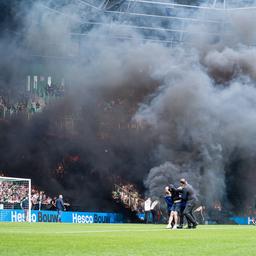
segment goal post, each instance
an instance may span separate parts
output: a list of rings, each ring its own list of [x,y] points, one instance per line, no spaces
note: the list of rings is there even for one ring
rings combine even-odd
[[[22,217],[21,220],[22,221],[32,222],[31,221],[31,179],[20,178],[10,177],[0,177],[0,222],[7,221],[12,221],[7,218],[8,214],[10,214],[10,210],[15,210],[20,211]]]

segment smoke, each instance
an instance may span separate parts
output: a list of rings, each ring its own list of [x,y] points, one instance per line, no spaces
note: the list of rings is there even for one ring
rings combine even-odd
[[[2,80],[1,85],[3,96],[10,98],[14,104],[22,97],[26,97],[25,89],[26,83],[25,79],[27,75],[64,77],[69,83],[65,97],[47,105],[43,112],[35,115],[28,122],[25,116],[20,115],[12,120],[1,120],[1,171],[6,175],[12,176],[31,177],[34,184],[51,195],[62,193],[72,204],[74,208],[78,207],[89,210],[113,210],[115,206],[111,198],[111,191],[115,182],[133,182],[142,190],[142,180],[152,164],[150,153],[154,147],[154,142],[150,136],[136,124],[132,122],[132,116],[136,112],[138,103],[143,101],[146,95],[158,86],[159,82],[148,75],[151,71],[155,56],[159,52],[156,46],[152,47],[139,45],[136,39],[128,42],[114,39],[108,37],[109,27],[101,27],[91,31],[90,35],[85,41],[79,42],[72,33],[76,27],[80,18],[74,11],[75,5],[64,5],[61,10],[65,15],[49,12],[42,5],[43,1],[32,5],[22,20],[23,25],[17,36],[2,35],[1,46],[2,57],[1,64],[9,73],[2,72]],[[58,173],[58,167],[64,164],[64,173]],[[117,26],[111,25],[112,30],[120,30]],[[72,16],[71,21],[66,18]],[[69,121],[71,126],[66,127]],[[127,32],[137,34],[127,30]],[[147,53],[152,50],[151,54]]]
[[[37,1],[31,4],[21,2],[18,6],[12,20],[5,19],[4,26],[10,29],[1,35],[0,47],[1,53],[1,93],[14,100],[25,93],[21,87],[25,85],[25,76],[30,75],[48,75],[65,78],[69,85],[64,97],[48,104],[42,113],[34,115],[28,122],[24,117],[18,117],[13,120],[1,121],[0,144],[2,151],[0,158],[0,168],[6,175],[32,177],[33,183],[52,194],[63,193],[73,204],[89,210],[114,210],[114,205],[111,199],[111,189],[115,182],[131,182],[136,184],[141,192],[160,197],[165,185],[176,182],[183,176],[196,188],[202,201],[209,206],[218,200],[238,211],[252,202],[252,195],[256,193],[254,184],[256,101],[255,78],[255,31],[252,26],[254,16],[252,11],[214,13],[207,18],[216,20],[218,33],[213,32],[213,23],[188,25],[187,29],[186,43],[173,48],[157,42],[144,41],[145,34],[126,25],[113,22],[108,16],[101,15],[100,20],[105,24],[96,26],[82,25],[87,14],[89,20],[99,16],[84,9],[73,0],[66,3]],[[65,167],[63,176],[56,173],[56,169],[61,162]],[[200,11],[193,16],[202,18]],[[166,32],[165,39],[170,35]],[[15,27],[15,33],[10,32]],[[237,200],[243,198],[243,203]],[[242,29],[246,25],[247,30]]]
[[[169,182],[174,182],[184,176],[194,185],[197,190],[202,202],[210,207],[215,202],[221,201],[226,208],[232,207],[235,212],[251,206],[255,192],[253,187],[254,177],[250,182],[247,177],[254,176],[254,168],[249,167],[255,160],[255,132],[253,128],[255,124],[255,85],[254,56],[255,48],[251,45],[254,38],[254,30],[246,29],[246,38],[239,28],[247,24],[247,28],[252,26],[251,13],[237,13],[228,21],[237,28],[228,31],[230,35],[226,35],[226,27],[220,31],[216,43],[207,44],[206,42],[212,42],[211,35],[203,34],[203,43],[196,45],[198,38],[192,38],[193,50],[189,51],[191,55],[184,60],[175,59],[175,64],[171,62],[169,72],[163,71],[164,82],[159,91],[155,93],[149,102],[142,104],[136,115],[136,119],[146,121],[156,130],[160,140],[159,148],[156,153],[161,162],[169,161],[167,163],[151,169],[145,183],[150,193],[160,195],[163,187]],[[190,27],[190,32],[194,33],[199,27]],[[239,206],[237,198],[244,201]],[[229,38],[235,38],[232,44]],[[158,70],[158,77],[162,73]],[[230,24],[226,24],[230,29]]]

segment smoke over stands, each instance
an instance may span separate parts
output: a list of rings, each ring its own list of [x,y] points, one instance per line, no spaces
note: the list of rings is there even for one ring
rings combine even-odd
[[[253,196],[256,192],[255,184],[256,174],[254,168],[256,160],[256,95],[255,82],[256,74],[255,65],[256,49],[252,46],[255,42],[254,11],[237,11],[229,14],[228,21],[218,26],[218,34],[212,32],[210,27],[203,25],[189,26],[188,44],[172,48],[164,45],[141,40],[144,35],[117,24],[98,26],[91,29],[85,39],[77,42],[76,32],[81,28],[81,16],[74,1],[54,1],[59,11],[53,12],[44,5],[46,1],[37,1],[32,4],[26,1],[21,1],[15,6],[6,1],[4,16],[1,19],[1,27],[7,28],[1,35],[0,48],[1,54],[0,67],[0,95],[8,97],[14,102],[25,94],[26,76],[41,73],[64,77],[68,85],[65,96],[47,105],[42,112],[32,116],[29,121],[22,115],[6,120],[1,118],[0,127],[0,169],[5,175],[30,177],[36,185],[52,194],[61,192],[74,204],[89,210],[113,210],[115,206],[111,198],[111,190],[115,182],[130,182],[136,184],[142,192],[157,196],[161,196],[164,185],[175,182],[182,177],[187,178],[195,187],[206,205],[210,205],[220,201],[225,206],[237,211],[252,203]],[[116,33],[130,35],[131,40],[120,40],[109,35]],[[220,22],[225,21],[226,13],[220,12],[217,17]],[[89,17],[95,14],[88,12]],[[199,31],[206,32],[199,35]]]

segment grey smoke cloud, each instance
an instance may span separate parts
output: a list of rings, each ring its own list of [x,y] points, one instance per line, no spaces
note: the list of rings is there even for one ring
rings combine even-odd
[[[233,161],[232,154],[238,150],[241,158],[248,157],[253,161],[255,154],[255,132],[253,128],[255,124],[255,86],[254,55],[255,49],[252,45],[248,45],[248,40],[242,36],[238,28],[228,32],[239,40],[231,43],[230,38],[226,37],[226,28],[219,33],[220,39],[217,44],[208,44],[211,34],[202,34],[203,42],[194,47],[199,51],[192,50],[187,58],[180,63],[176,58],[176,64],[179,68],[170,68],[169,73],[162,73],[164,82],[159,91],[152,97],[151,101],[141,105],[136,115],[137,120],[143,120],[152,125],[159,135],[161,147],[158,155],[163,162],[168,161],[179,166],[181,170],[185,168],[185,173],[172,168],[166,168],[167,163],[151,169],[145,183],[149,189],[149,193],[159,195],[159,191],[169,182],[173,182],[174,175],[177,180],[185,175],[196,188],[201,197],[202,201],[210,206],[217,201],[225,202],[226,208],[240,192],[246,199],[242,207],[246,205],[252,205],[253,200],[252,196],[255,192],[252,183],[248,182],[247,175],[251,175],[254,170],[245,170],[241,168],[241,176],[245,175],[245,180],[236,180],[240,189],[245,188],[247,195],[243,192],[231,191],[233,185],[229,176],[236,175],[228,166]],[[243,19],[243,15],[249,14],[245,12],[235,15],[235,21],[241,26],[253,23],[250,15]],[[248,38],[253,38],[254,30],[246,31]],[[191,37],[193,45],[199,39]],[[234,17],[228,21],[235,26]],[[190,27],[191,31],[199,27]]]
[[[162,44],[142,41],[144,35],[130,28],[114,23],[93,28],[80,40],[73,34],[81,29],[80,25],[86,15],[82,16],[76,4],[63,5],[59,10],[65,15],[42,8],[44,1],[40,1],[27,10],[23,20],[24,26],[20,32],[22,40],[17,42],[17,37],[12,38],[12,55],[25,56],[34,67],[46,56],[55,56],[42,64],[44,69],[65,77],[70,83],[69,91],[64,100],[51,106],[28,127],[23,125],[25,140],[20,141],[21,146],[17,152],[13,147],[18,136],[5,130],[3,137],[8,137],[8,147],[3,162],[11,162],[9,155],[14,157],[16,165],[10,168],[15,173],[23,160],[17,157],[25,148],[27,152],[26,164],[34,163],[34,170],[43,170],[39,167],[42,162],[47,179],[42,180],[35,178],[40,186],[49,186],[48,179],[54,188],[53,192],[63,189],[76,202],[95,209],[99,204],[109,208],[109,198],[98,194],[98,187],[106,188],[105,194],[109,193],[112,184],[117,176],[137,184],[143,189],[143,180],[149,194],[160,196],[165,185],[174,183],[182,177],[187,178],[197,190],[203,201],[209,206],[216,200],[238,207],[235,197],[242,196],[244,204],[251,203],[250,195],[256,192],[253,183],[247,179],[241,181],[239,177],[249,175],[255,179],[255,174],[253,169],[255,154],[256,97],[255,82],[255,48],[251,43],[254,39],[254,29],[248,29],[245,36],[242,26],[253,24],[253,15],[249,15],[245,12],[233,16],[228,13],[218,14],[217,20],[221,22],[227,17],[229,31],[227,35],[225,26],[220,26],[217,39],[213,36],[211,26],[203,26],[203,33],[198,33],[202,26],[196,25],[189,27],[190,34],[186,45],[171,48]],[[55,154],[60,158],[74,149],[79,152],[83,160],[77,171],[68,174],[69,182],[65,183],[51,177],[51,170],[56,162]],[[69,140],[58,140],[54,139],[54,143],[48,142],[30,143],[32,134],[36,134],[36,138],[46,138],[52,130],[51,124],[67,115],[75,116],[74,133]],[[23,62],[19,59],[7,64],[11,76],[15,76],[18,64]],[[144,125],[144,129],[119,129],[117,125],[133,125],[137,123]],[[19,65],[20,77],[30,69],[24,65]],[[4,51],[6,44],[11,45],[3,38],[1,50],[7,61]],[[128,35],[132,40],[116,39],[116,35]],[[2,84],[2,88],[12,87],[13,82]],[[103,130],[108,140],[99,140]],[[29,152],[34,147],[38,152],[36,157]],[[35,59],[30,55],[41,55],[40,59]],[[62,135],[62,131],[57,129],[53,133]],[[24,175],[33,174],[23,168]],[[85,202],[80,196],[93,199]],[[44,123],[43,129],[37,128]],[[198,12],[198,17],[202,18],[202,14]],[[1,60],[1,66],[7,62]],[[49,144],[53,148],[48,152]],[[108,17],[101,20],[108,21]],[[116,102],[111,106],[112,101]]]

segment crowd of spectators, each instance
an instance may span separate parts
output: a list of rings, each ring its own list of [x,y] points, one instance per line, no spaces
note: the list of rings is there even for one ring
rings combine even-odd
[[[35,188],[32,188],[31,195],[32,209],[35,210],[48,210],[53,208],[55,204],[54,202],[55,198],[52,198],[45,193],[44,191],[40,191]]]
[[[123,203],[125,207],[129,208],[133,211],[139,212],[138,213],[143,211],[144,199],[142,199],[142,198],[133,184],[119,185],[115,184],[114,189],[112,192],[112,198],[117,202]]]
[[[14,98],[13,95],[14,93],[9,93],[0,90],[0,119],[7,119],[19,115],[25,115],[29,118],[33,113],[41,112],[44,107],[48,104],[51,99],[55,99],[64,95],[65,91],[64,83],[58,84],[52,83],[49,85],[45,80],[41,81],[40,79],[36,84],[32,84],[28,86],[28,88]],[[12,96],[10,97],[9,94],[11,94]]]
[[[28,119],[30,115],[34,113],[41,112],[43,107],[45,106],[45,102],[42,98],[36,97],[31,98],[23,96],[24,97],[19,97],[16,102],[11,101],[6,97],[0,95],[0,119],[6,119],[11,118],[18,115],[24,115],[28,117]]]
[[[28,195],[28,186],[21,184],[17,183],[19,182],[0,181],[0,203],[11,204],[21,203],[20,202],[21,200]]]
[[[26,184],[22,184],[18,181],[0,181],[0,203],[5,210],[5,208],[12,209],[18,209],[20,208],[20,204],[23,199],[28,196],[29,192],[29,188]],[[31,205],[32,209],[42,210],[51,209],[54,205],[54,199],[47,195],[46,195],[44,191],[40,191],[35,188],[32,188],[31,193]]]

